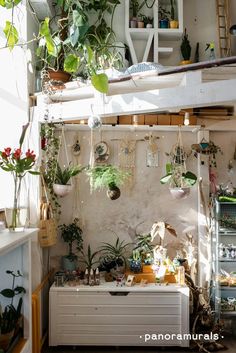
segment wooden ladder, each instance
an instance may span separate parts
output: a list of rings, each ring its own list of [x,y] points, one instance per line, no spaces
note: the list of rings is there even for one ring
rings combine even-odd
[[[216,0],[216,6],[218,25],[218,31],[219,47],[220,57],[227,57],[231,56],[231,42],[229,30],[230,26],[229,5],[229,0]]]

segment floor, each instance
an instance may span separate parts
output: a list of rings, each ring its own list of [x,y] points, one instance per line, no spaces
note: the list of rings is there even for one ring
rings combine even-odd
[[[199,349],[188,349],[180,348],[172,347],[174,348],[162,347],[103,347],[87,347],[89,346],[83,347],[84,346],[76,347],[71,346],[49,347],[45,346],[42,353],[74,353],[72,352],[79,353],[115,353],[119,352],[124,353],[152,353],[157,352],[170,353],[199,352]],[[236,352],[235,348],[236,344],[236,338],[227,338],[220,342],[228,348],[221,350],[221,352],[234,353]]]

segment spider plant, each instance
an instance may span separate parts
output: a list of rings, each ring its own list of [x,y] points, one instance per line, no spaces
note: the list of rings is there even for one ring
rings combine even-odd
[[[71,178],[77,175],[82,172],[85,168],[86,167],[81,167],[80,165],[74,166],[70,165],[63,170],[62,169],[59,164],[57,164],[56,171],[55,180],[55,184],[65,185],[69,185],[68,184]]]
[[[114,245],[111,244],[107,242],[103,242],[103,244],[100,248],[100,249],[102,256],[100,259],[101,262],[104,267],[109,266],[109,264],[113,263],[115,265],[112,267],[122,266],[122,265],[126,266],[126,255],[127,247],[131,244],[124,241],[126,240],[121,241],[119,237],[116,235],[116,240]]]

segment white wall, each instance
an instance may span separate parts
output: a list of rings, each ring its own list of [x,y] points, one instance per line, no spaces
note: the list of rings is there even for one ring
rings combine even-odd
[[[172,199],[167,186],[162,186],[159,180],[161,176],[165,175],[165,166],[167,159],[165,152],[170,152],[172,145],[176,143],[177,133],[173,132],[155,132],[154,135],[159,136],[158,145],[159,149],[160,167],[154,168],[150,168],[146,167],[146,152],[147,142],[137,142],[136,156],[135,183],[132,191],[125,191],[123,187],[121,196],[118,200],[112,201],[106,197],[106,190],[100,191],[96,191],[91,194],[88,179],[84,174],[79,177],[79,187],[74,189],[73,193],[61,200],[62,206],[62,215],[60,223],[66,222],[67,224],[72,221],[75,216],[79,217],[82,223],[84,243],[85,249],[89,243],[93,250],[97,250],[103,240],[114,244],[115,238],[110,229],[116,232],[119,237],[129,242],[133,241],[132,234],[139,223],[140,225],[137,229],[138,232],[149,232],[154,221],[165,221],[171,224],[176,230],[178,234],[178,239],[166,234],[166,243],[169,243],[168,247],[170,256],[174,258],[176,251],[176,244],[184,238],[183,231],[190,227],[195,238],[197,237],[197,186],[194,186],[188,199],[179,201]],[[119,151],[118,146],[119,142],[110,140],[116,138],[124,138],[128,133],[102,131],[101,135],[98,133],[95,134],[95,142],[103,140],[109,144],[111,156],[108,162],[117,165]],[[88,166],[90,149],[89,145],[90,137],[90,132],[80,133],[81,149],[81,155],[77,162]],[[66,254],[66,246],[59,238],[57,245],[51,249],[52,260],[51,265],[60,266],[60,256]],[[183,133],[184,144],[188,152],[192,143],[196,143],[197,136],[192,132]],[[73,142],[78,136],[78,132],[67,132],[66,137],[68,153],[70,153]],[[188,161],[188,168],[196,173],[197,165],[197,161],[195,157],[191,156]],[[131,133],[130,138],[143,139],[146,133],[144,132]],[[64,147],[60,153],[61,159],[61,165],[67,164],[63,156]],[[70,154],[69,159],[75,162]]]

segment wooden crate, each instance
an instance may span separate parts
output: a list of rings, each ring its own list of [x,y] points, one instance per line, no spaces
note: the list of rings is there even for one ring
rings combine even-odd
[[[114,116],[110,117],[103,117],[102,120],[103,125],[116,125],[118,122],[118,118],[117,116]]]
[[[166,115],[158,115],[158,125],[170,125],[170,115],[164,114]]]
[[[133,115],[132,118],[132,124],[135,125],[135,124],[138,125],[144,125],[144,115]]]
[[[176,115],[171,115],[171,125],[183,125],[184,123],[184,116]]]
[[[132,115],[122,115],[124,116],[119,116],[119,124],[122,125],[132,125]]]
[[[147,114],[149,115],[145,115],[144,118],[144,124],[147,125],[157,125],[158,118],[157,114]]]

